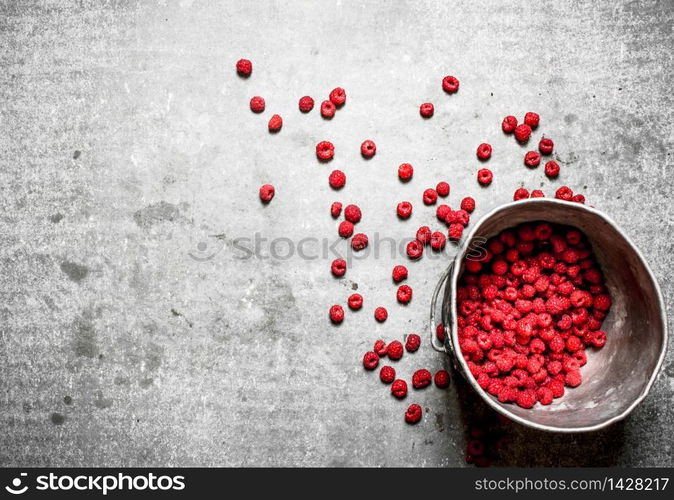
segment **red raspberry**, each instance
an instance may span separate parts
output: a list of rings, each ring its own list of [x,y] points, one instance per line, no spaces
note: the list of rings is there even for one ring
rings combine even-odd
[[[434,112],[434,107],[432,103],[424,103],[420,105],[420,115],[424,118],[429,118],[433,116]]]
[[[524,123],[531,127],[533,129],[537,128],[539,124],[540,118],[538,114],[531,112],[527,112],[524,117]]]
[[[523,188],[518,188],[514,193],[513,200],[516,201],[529,198],[529,192],[527,189]]]
[[[262,97],[258,96],[255,96],[251,98],[250,103],[250,109],[255,113],[262,113],[265,109],[265,101]]]
[[[316,155],[319,160],[324,161],[328,161],[332,159],[334,155],[334,146],[331,142],[327,141],[320,141],[316,146]]]
[[[390,343],[387,348],[387,354],[391,360],[397,361],[402,358],[404,352],[403,345],[400,341],[395,340]]]
[[[421,420],[423,413],[421,406],[417,404],[411,404],[408,408],[405,414],[405,421],[409,424],[415,424]]]
[[[477,179],[479,183],[480,184],[484,186],[490,185],[493,179],[493,174],[491,170],[484,168],[486,169],[480,169],[477,174]]]
[[[333,170],[329,176],[329,182],[330,186],[334,189],[341,189],[345,185],[346,181],[346,177],[343,171],[337,170]]]
[[[399,399],[406,397],[408,389],[407,384],[403,379],[397,379],[392,382],[391,391],[392,395]]]
[[[448,196],[450,193],[450,185],[446,182],[443,181],[438,183],[436,187],[436,191],[439,196],[444,197]]]
[[[370,158],[374,156],[376,152],[376,146],[374,142],[370,140],[365,140],[361,145],[360,149],[361,153],[361,155],[365,158]]]
[[[432,375],[427,369],[421,369],[414,372],[412,379],[412,384],[415,389],[419,389],[424,388],[431,384],[432,380]]]
[[[471,197],[465,197],[461,202],[460,208],[470,213],[474,212],[475,206],[475,200]]]
[[[535,151],[530,151],[525,154],[524,159],[524,163],[527,167],[532,168],[538,167],[540,163],[541,157],[539,153]]]
[[[415,259],[419,259],[423,254],[423,244],[417,240],[413,240],[408,243],[406,248],[406,252],[409,258],[414,260]]]
[[[346,94],[344,89],[339,87],[334,89],[330,92],[329,97],[330,101],[336,106],[341,107],[345,103],[346,99]]]
[[[437,207],[436,212],[436,216],[439,220],[444,222],[445,221],[448,214],[451,210],[449,206],[444,204],[442,204]]]
[[[412,298],[413,292],[411,287],[407,285],[401,285],[398,289],[396,295],[397,301],[405,304],[410,302]]]
[[[530,390],[525,390],[520,392],[517,396],[517,400],[516,401],[517,405],[523,408],[532,408],[537,401],[537,397],[535,392]]]
[[[581,374],[579,370],[573,370],[566,373],[565,378],[565,382],[567,386],[572,387],[576,387],[581,384],[582,380]]]
[[[405,345],[405,349],[409,352],[416,352],[419,348],[421,344],[421,339],[419,335],[415,334],[411,334],[407,336]]]
[[[259,196],[261,200],[265,203],[269,203],[275,195],[275,187],[269,184],[264,184],[266,185],[261,186],[259,190]]]
[[[608,311],[612,303],[610,296],[606,294],[602,294],[594,297],[593,306],[595,310],[604,311]]]
[[[565,391],[564,386],[564,382],[554,379],[548,382],[547,386],[552,392],[554,398],[558,398],[563,396]]]
[[[348,305],[351,310],[360,310],[363,304],[363,296],[357,293],[354,293],[348,297]]]
[[[567,351],[573,353],[582,349],[583,349],[583,345],[579,337],[573,336],[571,336],[566,339],[566,347]]]
[[[304,96],[300,98],[299,103],[299,110],[303,113],[307,113],[311,111],[313,109],[314,105],[314,99],[309,96]]]
[[[423,244],[431,243],[430,242],[432,234],[430,228],[427,226],[422,226],[417,230],[416,235],[416,240]]]
[[[413,166],[408,163],[404,163],[398,166],[398,175],[400,179],[404,182],[407,181],[412,178],[413,174]]]
[[[545,155],[549,155],[553,152],[554,144],[552,140],[548,138],[542,138],[539,142],[539,150],[541,154]]]
[[[606,342],[606,337],[607,339],[605,332],[604,332],[600,330],[591,333],[590,343],[596,348],[600,348],[604,346]]]
[[[545,197],[543,191],[539,190],[533,190],[531,193],[531,198],[541,198]]]
[[[351,245],[354,251],[358,251],[362,250],[368,246],[368,236],[363,233],[358,233],[353,236],[351,241]]]
[[[246,77],[250,76],[252,72],[252,61],[245,59],[239,59],[236,64],[236,70],[239,76]]]
[[[577,194],[573,196],[571,201],[583,204],[585,203],[585,199],[584,195],[580,194]]]
[[[334,259],[331,265],[331,271],[334,276],[339,277],[343,276],[347,269],[347,265],[345,260],[341,259]]]
[[[441,323],[436,326],[436,338],[442,342],[444,342],[446,336],[444,327],[445,326]]]
[[[344,212],[345,219],[350,222],[354,224],[360,222],[362,215],[360,208],[356,205],[350,204],[345,207]]]
[[[560,353],[564,350],[565,346],[565,343],[561,336],[557,335],[555,335],[550,341],[548,345],[551,351],[554,352]]]
[[[492,148],[490,144],[486,143],[481,143],[478,147],[476,153],[477,156],[479,160],[484,161],[488,160],[491,156],[492,152]]]
[[[339,235],[344,238],[348,238],[349,237],[353,234],[354,228],[353,224],[351,222],[347,221],[343,221],[339,224],[338,231]]]
[[[460,239],[462,235],[464,227],[463,225],[456,223],[452,224],[451,224],[448,231],[448,235],[450,239],[455,240],[455,241]]]
[[[423,203],[427,205],[431,205],[436,203],[438,197],[437,193],[434,189],[430,188],[426,189],[423,193]]]
[[[559,165],[554,161],[550,161],[545,164],[545,175],[549,178],[555,178],[559,175],[560,169]]]
[[[573,195],[573,191],[567,186],[563,186],[558,189],[557,190],[555,194],[555,198],[567,201],[570,201]]]
[[[388,384],[394,381],[396,374],[395,369],[388,365],[386,365],[381,368],[380,373],[380,379],[383,383]]]
[[[411,216],[413,208],[411,203],[407,201],[402,201],[404,202],[400,202],[397,206],[397,214],[400,218],[405,219],[409,218]]]
[[[329,313],[329,315],[330,319],[333,323],[338,324],[342,322],[344,318],[344,312],[343,308],[339,305],[334,305],[330,308]]]
[[[537,398],[541,405],[550,405],[553,401],[553,394],[551,389],[547,387],[539,387],[537,391]]]
[[[513,132],[517,126],[518,122],[516,117],[511,115],[507,115],[503,120],[502,125],[502,129],[504,133],[509,134]]]
[[[376,354],[381,357],[386,356],[387,352],[387,348],[386,343],[382,340],[379,340],[375,341],[373,349]]]
[[[394,282],[398,283],[408,278],[408,271],[406,267],[402,265],[397,265],[393,268],[392,273],[392,278]]]
[[[320,112],[322,117],[327,119],[331,119],[335,115],[336,109],[335,105],[329,100],[326,100],[321,103]]]
[[[430,243],[431,247],[435,250],[442,250],[445,246],[446,242],[446,238],[444,234],[440,232],[435,232],[431,234],[431,239]]]
[[[527,124],[521,124],[516,127],[514,132],[516,140],[521,143],[528,141],[532,132],[531,127]]]
[[[374,370],[378,366],[379,362],[379,356],[375,352],[369,351],[364,354],[363,360],[363,365],[366,370]]]
[[[338,202],[333,202],[331,206],[331,214],[333,218],[334,218],[338,217],[341,213],[342,209],[342,203]]]
[[[445,76],[442,81],[442,87],[445,92],[450,93],[454,93],[458,91],[460,84],[458,79],[453,76]]]
[[[270,119],[268,123],[268,128],[269,132],[274,133],[275,133],[281,130],[283,123],[281,116],[277,114],[274,114]]]
[[[383,322],[387,320],[388,314],[387,310],[383,307],[377,307],[374,312],[374,316],[377,322]]]
[[[450,384],[450,377],[449,373],[445,370],[440,370],[435,374],[434,379],[435,385],[439,388],[447,388]]]

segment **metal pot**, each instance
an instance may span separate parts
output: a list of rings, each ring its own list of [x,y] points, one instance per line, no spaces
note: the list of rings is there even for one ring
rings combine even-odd
[[[640,252],[610,218],[596,209],[581,204],[552,199],[537,198],[509,203],[491,211],[474,226],[454,260],[443,275],[434,292],[431,307],[431,342],[434,348],[450,355],[455,366],[489,406],[505,416],[524,425],[545,431],[570,433],[598,430],[624,418],[645,398],[658,373],[664,357],[667,343],[665,308],[658,284]],[[565,395],[548,406],[538,404],[528,410],[513,404],[503,404],[480,387],[468,369],[466,361],[460,354],[457,331],[456,289],[467,253],[503,230],[531,221],[545,221],[573,226],[584,232],[588,238],[605,276],[613,301],[612,307],[601,328],[607,333],[607,343],[598,351],[587,351],[588,361],[582,369],[584,382],[576,388],[566,390]],[[441,318],[446,333],[444,344],[439,344],[435,334],[437,298],[444,287]]]

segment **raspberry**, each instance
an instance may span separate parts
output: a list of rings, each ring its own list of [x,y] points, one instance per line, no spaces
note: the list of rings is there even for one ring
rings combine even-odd
[[[346,181],[346,177],[343,171],[337,170],[333,170],[329,176],[329,185],[334,189],[341,189],[345,185]]]
[[[434,112],[434,107],[432,103],[424,103],[420,105],[420,115],[424,118],[429,118],[433,116]]]
[[[382,357],[386,355],[387,353],[387,348],[386,343],[382,340],[376,340],[374,344],[373,350],[378,356]]]
[[[432,234],[430,228],[427,226],[422,226],[417,230],[416,235],[416,240],[423,244],[431,243],[430,242]]]
[[[351,245],[354,251],[358,251],[362,250],[368,246],[368,236],[363,233],[358,233],[353,236],[351,241]]]
[[[436,386],[443,389],[448,387],[450,384],[450,377],[449,373],[445,370],[439,370],[434,377],[434,381]]]
[[[324,161],[328,161],[332,159],[334,155],[334,146],[331,142],[327,141],[320,141],[316,146],[316,155],[319,160]]]
[[[307,113],[311,111],[313,109],[314,105],[314,99],[309,96],[304,96],[300,98],[299,103],[299,110],[303,113]]]
[[[405,349],[409,352],[416,352],[419,348],[421,344],[421,339],[419,335],[415,334],[411,334],[407,336],[405,345]]]
[[[602,294],[594,297],[594,301],[593,306],[595,310],[604,311],[608,311],[610,308],[612,302],[610,296],[606,294]]]
[[[538,114],[531,112],[527,112],[524,117],[524,123],[531,127],[533,129],[537,128],[539,124],[540,118]]]
[[[532,408],[537,401],[537,396],[533,391],[529,390],[525,390],[520,392],[517,396],[517,400],[516,401],[517,405],[523,408]]]
[[[475,205],[475,200],[471,197],[465,197],[461,202],[460,208],[470,213],[474,211],[476,204]]]
[[[403,379],[397,379],[392,382],[391,391],[392,395],[399,399],[406,397],[408,389],[407,384]]]
[[[486,169],[480,169],[477,174],[477,179],[479,183],[480,184],[484,186],[490,185],[493,179],[493,174],[491,170],[484,168]]]
[[[573,195],[573,191],[567,186],[563,186],[558,189],[557,190],[555,194],[555,198],[567,201],[570,201]]]
[[[442,342],[445,340],[446,336],[444,328],[444,325],[440,323],[436,327],[436,338]]]
[[[463,232],[464,226],[460,224],[456,223],[452,224],[451,224],[448,231],[448,235],[450,239],[455,240],[459,240],[461,237]]]
[[[548,345],[551,351],[554,352],[560,353],[564,350],[565,346],[565,343],[561,336],[557,335],[555,335],[550,341]]]
[[[402,265],[395,265],[392,271],[392,278],[394,282],[398,283],[408,278],[408,271],[406,267]]]
[[[265,203],[269,203],[275,195],[275,187],[269,184],[264,184],[266,185],[261,186],[259,190],[259,196],[261,200]]]
[[[516,127],[514,132],[516,140],[521,143],[528,141],[532,132],[531,127],[527,124],[521,124]]]
[[[554,161],[550,161],[545,164],[545,175],[549,178],[554,178],[558,177],[560,170],[560,168],[558,164]]]
[[[421,420],[423,413],[421,406],[417,404],[410,405],[405,413],[405,421],[409,424],[415,424]]]
[[[398,175],[400,179],[404,182],[409,180],[412,178],[413,174],[413,166],[408,163],[404,163],[398,166]]]
[[[397,301],[401,303],[405,304],[410,302],[412,298],[413,292],[411,287],[407,285],[401,285],[398,289],[396,295]]]
[[[524,188],[518,188],[514,193],[513,200],[516,201],[529,198],[530,195],[528,190]]]
[[[329,100],[326,100],[321,103],[320,112],[322,117],[327,119],[331,119],[335,115],[336,109],[335,105]]]
[[[259,96],[255,96],[250,99],[250,109],[255,113],[262,113],[265,109],[265,99]]]
[[[513,132],[517,126],[518,122],[516,117],[511,115],[507,115],[503,120],[501,126],[504,133],[509,134]]]
[[[525,154],[524,159],[524,163],[527,167],[532,168],[538,167],[541,161],[541,157],[539,153],[535,151],[530,151]]]
[[[338,324],[342,322],[344,318],[344,312],[343,308],[339,305],[334,305],[330,308],[329,313],[329,315],[330,319],[333,323]]]
[[[239,59],[236,64],[236,70],[239,76],[245,77],[249,77],[252,72],[252,61],[245,59]]]
[[[343,221],[339,224],[338,231],[339,235],[344,238],[348,238],[349,237],[353,234],[354,228],[353,224],[351,222],[347,221]]]
[[[554,144],[552,140],[548,138],[543,138],[539,141],[539,145],[538,147],[541,154],[545,155],[549,155],[553,152]]]
[[[534,234],[536,239],[544,241],[549,239],[553,233],[553,229],[551,225],[547,223],[539,223],[534,229]]]
[[[363,365],[366,370],[374,370],[378,366],[379,362],[379,356],[375,352],[369,351],[364,354],[363,360]]]
[[[376,152],[376,146],[374,142],[370,140],[365,140],[361,145],[360,149],[361,153],[361,155],[365,158],[370,158],[374,156]]]
[[[338,202],[333,202],[331,206],[331,215],[333,218],[337,218],[341,214],[342,208],[342,203]]]
[[[398,204],[396,209],[397,213],[398,216],[403,219],[406,219],[410,217],[412,213],[413,208],[411,203],[407,201],[403,201]]]
[[[605,332],[599,330],[591,333],[590,343],[596,348],[600,348],[604,346],[606,342],[606,336]]]
[[[431,239],[430,243],[431,247],[435,250],[442,250],[445,246],[446,242],[446,238],[444,234],[440,232],[435,232],[431,234]]]
[[[347,301],[348,305],[351,310],[360,310],[363,304],[363,299],[362,295],[356,293],[349,296]]]
[[[563,396],[565,391],[564,386],[564,382],[554,379],[548,382],[547,386],[552,392],[554,398],[558,398]]]
[[[411,259],[416,259],[420,258],[423,254],[423,244],[417,240],[413,240],[408,243],[406,249],[407,256]]]
[[[442,204],[437,207],[436,212],[436,216],[439,220],[444,222],[446,219],[447,215],[451,210],[449,206],[444,204]]]
[[[342,259],[335,259],[331,265],[331,271],[334,276],[339,277],[343,276],[345,274],[347,267],[346,261]]]
[[[458,91],[460,84],[458,79],[453,76],[445,76],[442,81],[442,87],[445,92],[450,93],[455,93]]]
[[[431,384],[432,380],[432,374],[428,370],[424,369],[420,369],[413,373],[412,382],[413,388],[418,389],[424,388]]]
[[[341,107],[345,103],[346,99],[346,94],[344,89],[339,87],[334,89],[330,92],[329,97],[330,101],[336,106]]]
[[[382,383],[388,384],[394,381],[396,374],[395,369],[388,365],[386,365],[381,368],[380,373],[380,379]]]
[[[438,197],[437,193],[434,189],[430,188],[426,189],[423,193],[423,203],[427,205],[431,205],[436,203]]]
[[[565,378],[565,384],[570,387],[576,387],[581,384],[582,380],[581,374],[579,370],[573,370],[566,373]]]
[[[281,116],[277,114],[274,114],[270,119],[268,123],[268,128],[269,132],[274,133],[275,133],[281,130],[283,123]]]
[[[543,191],[539,190],[533,190],[530,197],[533,198],[541,198],[545,197]]]
[[[481,143],[478,147],[476,153],[477,156],[479,160],[484,161],[488,160],[491,156],[492,152],[492,148],[490,144],[486,143]]]
[[[444,197],[448,196],[450,193],[450,185],[446,182],[443,181],[438,183],[436,187],[436,191],[439,196]]]
[[[345,207],[344,212],[344,216],[346,220],[354,224],[360,222],[362,215],[360,208],[356,205],[350,204]]]
[[[537,398],[541,405],[550,405],[553,401],[553,394],[551,389],[547,387],[539,387],[537,391]]]
[[[383,322],[387,320],[388,314],[387,310],[383,307],[377,307],[374,312],[374,316],[376,321],[379,322]],[[396,358],[391,358],[394,359]]]
[[[584,195],[580,194],[577,194],[573,196],[571,201],[583,204],[585,203],[585,199]]]
[[[390,359],[396,361],[402,358],[404,351],[403,346],[401,342],[396,340],[390,343],[387,348],[387,354]]]

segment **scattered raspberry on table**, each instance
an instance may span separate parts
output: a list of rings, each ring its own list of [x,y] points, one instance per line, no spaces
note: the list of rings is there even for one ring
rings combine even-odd
[[[438,197],[437,193],[434,189],[430,188],[427,188],[423,193],[422,200],[423,198],[423,203],[427,205],[431,205],[436,203]]]
[[[383,307],[377,307],[374,312],[374,316],[376,321],[379,322],[383,322],[387,320],[388,314],[387,310]],[[389,347],[390,349],[390,344]]]
[[[255,113],[262,113],[265,109],[265,99],[259,96],[255,96],[250,99],[250,109]]]
[[[406,248],[406,252],[409,258],[415,260],[420,258],[423,254],[423,244],[418,240],[413,240],[408,243]]]
[[[269,184],[265,184],[259,188],[259,196],[263,203],[269,203],[273,198],[275,194],[275,189],[273,185]]]
[[[344,212],[344,216],[346,220],[354,224],[360,222],[362,215],[361,209],[356,205],[350,204],[345,207]]]
[[[539,150],[542,155],[548,155],[552,154],[554,148],[554,144],[552,140],[548,138],[542,138],[539,142]]]
[[[343,308],[339,305],[334,305],[330,308],[329,313],[329,315],[330,319],[333,323],[338,324],[342,322],[344,318],[344,312]]]
[[[393,396],[399,399],[405,398],[407,394],[408,390],[407,383],[401,379],[397,379],[392,382],[391,388],[391,392]]]
[[[413,207],[411,203],[407,201],[403,201],[398,204],[396,211],[398,216],[403,219],[406,219],[410,217],[412,213]]]
[[[439,196],[443,197],[447,197],[450,193],[450,186],[447,182],[441,181],[436,186],[436,191]]]
[[[534,129],[538,127],[540,119],[539,115],[533,112],[527,112],[524,117],[524,124],[528,125],[531,129]]]
[[[411,179],[413,175],[413,167],[411,164],[407,163],[402,163],[398,168],[398,175],[401,181],[405,182]]]
[[[560,172],[560,166],[554,161],[550,161],[545,164],[545,175],[550,178],[557,178]]]
[[[357,233],[352,237],[351,244],[352,248],[356,251],[360,251],[364,249],[368,246],[368,236],[363,233]]]
[[[405,348],[409,353],[416,352],[420,347],[421,343],[421,339],[419,335],[415,334],[409,334],[406,339]]]
[[[333,170],[329,176],[329,185],[334,189],[341,189],[345,185],[346,181],[346,175],[340,170]]]
[[[283,121],[280,115],[276,114],[274,114],[270,119],[268,123],[268,128],[269,132],[274,133],[278,132],[282,129]]]
[[[514,131],[516,140],[521,143],[528,141],[531,135],[532,131],[531,127],[528,124],[524,123],[517,126]]]
[[[502,124],[502,129],[504,133],[509,134],[514,132],[518,124],[518,121],[516,117],[511,115],[508,115],[503,119]]]
[[[335,106],[340,107],[345,104],[346,98],[346,93],[343,88],[337,87],[330,92],[329,97],[330,100]]]
[[[541,160],[541,156],[538,152],[534,151],[530,151],[525,154],[524,158],[524,162],[526,166],[530,168],[534,168],[539,166]]]
[[[477,147],[476,154],[479,160],[484,161],[488,160],[491,156],[492,152],[492,147],[490,144],[486,143],[482,143]]]
[[[404,351],[403,344],[399,341],[396,340],[389,343],[387,350],[387,354],[390,359],[396,361],[402,358]]]
[[[374,370],[378,366],[379,362],[379,356],[375,352],[369,351],[364,354],[363,360],[363,365],[366,370]]]
[[[413,295],[413,291],[411,287],[407,285],[401,285],[398,289],[396,294],[397,302],[405,304],[411,301]]]
[[[247,59],[239,59],[236,64],[236,70],[239,75],[243,77],[249,77],[252,72],[252,62]]]
[[[357,293],[353,293],[355,294],[350,295],[347,301],[348,305],[351,310],[358,310],[362,308],[363,302],[363,296]]]
[[[433,116],[434,112],[434,105],[431,103],[425,103],[421,104],[419,109],[420,115],[424,118],[429,118]]]
[[[314,100],[312,97],[308,96],[304,96],[300,98],[299,103],[299,110],[303,113],[307,113],[311,111],[313,109],[314,105]]]
[[[443,389],[448,387],[450,384],[450,377],[449,373],[445,370],[439,370],[434,377],[434,381],[436,386]]]
[[[338,218],[342,211],[342,203],[338,202],[333,202],[331,206],[331,216],[334,218]]]
[[[385,342],[383,340],[379,339],[380,340],[375,341],[373,349],[375,353],[376,353],[381,357],[382,357],[386,356],[387,352],[387,346]]]
[[[336,109],[335,105],[329,100],[326,100],[321,103],[320,110],[321,115],[323,118],[330,119],[335,115]]]
[[[405,421],[409,424],[415,424],[419,422],[423,415],[422,407],[417,404],[410,405],[405,413]]]
[[[320,141],[316,146],[316,155],[319,160],[323,161],[327,161],[331,160],[334,156],[334,146],[331,142],[327,141]]]
[[[345,259],[334,259],[331,265],[331,271],[334,276],[339,277],[344,276],[345,272],[346,274],[347,266]]]
[[[398,283],[408,278],[408,270],[405,266],[401,265],[395,265],[392,271],[392,278],[394,282]]]
[[[414,372],[412,379],[412,384],[414,389],[421,389],[426,387],[431,384],[433,379],[431,373],[425,369],[421,369]]]
[[[369,140],[365,140],[361,145],[360,149],[361,155],[365,158],[369,158],[373,157],[376,153],[376,145],[373,141]]]
[[[392,383],[395,379],[396,375],[396,372],[394,368],[388,365],[386,365],[381,368],[380,373],[380,379],[382,383],[388,384]]]
[[[450,93],[455,93],[458,91],[460,84],[459,80],[453,76],[444,76],[442,83],[442,87],[445,92]]]
[[[490,169],[483,168],[485,169],[480,169],[477,174],[477,179],[479,184],[483,186],[487,186],[492,183],[493,178],[493,174]]]

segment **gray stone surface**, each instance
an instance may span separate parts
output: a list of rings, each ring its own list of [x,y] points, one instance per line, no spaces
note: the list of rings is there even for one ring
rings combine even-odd
[[[672,308],[672,62],[674,10],[670,1],[556,2],[419,1],[335,2],[57,1],[0,3],[0,465],[33,466],[100,465],[300,465],[447,466],[463,464],[466,427],[481,410],[473,395],[458,382],[447,392],[432,388],[395,402],[373,374],[364,374],[359,359],[375,339],[427,331],[430,293],[449,255],[409,265],[415,300],[407,307],[397,306],[389,269],[404,258],[384,252],[354,261],[345,279],[335,281],[328,271],[331,258],[248,258],[233,245],[236,238],[334,238],[336,224],[328,215],[330,201],[357,202],[365,212],[360,231],[400,240],[435,217],[420,204],[421,190],[445,178],[452,184],[451,205],[470,194],[479,202],[474,218],[510,199],[516,186],[540,187],[549,195],[566,183],[614,218],[644,252]],[[513,445],[498,465],[672,465],[674,366],[671,350],[652,392],[627,421],[592,435],[546,435],[512,426]],[[520,165],[524,149],[500,132],[501,117],[531,110],[542,114],[541,132],[554,137],[563,174],[556,183]],[[337,85],[347,88],[348,103],[331,122],[297,112],[297,99],[307,93],[320,100]],[[329,305],[343,301],[355,286],[365,297],[365,308],[335,329],[325,319]],[[477,187],[475,146],[485,140],[493,143],[495,181],[488,190]],[[426,345],[397,365],[403,377],[420,367],[439,369],[446,361]],[[334,141],[338,155],[329,167],[316,162],[312,147],[321,138]],[[414,400],[429,408],[421,424],[411,428],[403,422],[403,410]],[[332,193],[325,180],[331,168],[344,168],[349,180],[342,192]],[[240,56],[254,60],[254,73],[247,81],[236,76],[232,67]],[[260,205],[256,189],[266,181],[277,185],[277,196],[269,206]],[[397,222],[394,205],[404,198],[416,203],[412,220]],[[461,78],[461,92],[449,97],[439,87],[445,73]],[[377,141],[378,155],[368,162],[359,157],[358,146],[365,137]],[[412,183],[399,184],[395,167],[405,160],[417,167]],[[284,116],[284,129],[276,136],[266,133],[266,120],[276,111]],[[247,110],[252,94],[267,98],[267,111],[260,117]],[[434,101],[436,116],[424,122],[418,115],[419,103]],[[381,326],[371,315],[376,305],[388,306],[391,318]],[[313,255],[321,245],[310,241],[304,248]]]

